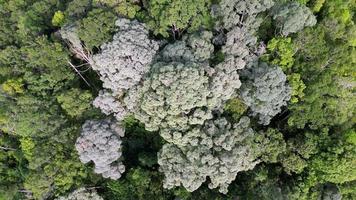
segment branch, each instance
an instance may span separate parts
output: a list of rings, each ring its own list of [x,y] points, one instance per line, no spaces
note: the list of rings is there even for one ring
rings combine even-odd
[[[68,62],[69,64],[77,73],[85,82],[90,88],[91,86],[81,74],[76,68],[69,60]]]
[[[0,146],[0,149],[3,150],[8,150],[15,151],[18,150],[13,148]]]

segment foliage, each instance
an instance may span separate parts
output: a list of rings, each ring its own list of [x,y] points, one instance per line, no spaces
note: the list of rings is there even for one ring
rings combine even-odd
[[[59,132],[61,127],[66,121],[64,115],[60,113],[58,106],[30,95],[25,95],[17,98],[16,102],[11,102],[5,114],[6,118],[6,122],[2,128],[2,130],[17,136],[27,137],[44,137],[53,135]]]
[[[211,92],[209,90],[208,76],[206,76],[204,70],[194,63],[190,63],[186,66],[181,63],[171,62],[173,63],[156,63],[153,67],[157,72],[152,74],[152,78],[145,83],[142,94],[143,94],[139,112],[135,113],[135,117],[145,124],[145,128],[150,131],[154,131],[166,128],[173,128],[179,130],[187,130],[190,124],[203,124],[205,120],[210,119],[212,117],[211,113],[203,110],[204,107],[212,109],[214,106],[214,99],[210,99]],[[188,113],[195,108],[195,112],[190,116],[183,113]]]
[[[355,95],[355,57],[356,37],[355,14],[356,4],[354,0],[173,0],[0,0],[0,200],[33,199],[142,199],[223,200],[227,199],[296,200],[339,199],[354,199],[356,174]],[[93,107],[98,107],[108,118],[115,117],[119,122],[108,120]],[[104,175],[118,180],[106,179],[97,171],[104,170]],[[249,120],[247,113],[258,118]],[[78,155],[77,147],[84,151]],[[83,161],[93,163],[84,166]]]
[[[152,61],[155,54],[159,47],[158,42],[148,39],[148,31],[145,26],[137,21],[132,21],[121,18],[116,21],[116,24],[119,28],[111,43],[101,45],[102,51],[100,54],[96,54],[93,58],[93,63],[92,67],[100,73],[104,88],[111,89],[101,91],[93,103],[95,107],[100,108],[106,115],[113,113],[120,122],[129,113],[133,111],[133,109],[137,107],[136,103],[138,94],[136,86],[141,82],[141,78],[149,71],[149,66]],[[141,40],[136,40],[131,37],[136,36]]]
[[[68,20],[69,21],[73,21],[78,20],[85,17],[85,16],[89,10],[91,10],[92,5],[91,4],[92,1],[90,0],[72,0],[68,2],[67,7],[64,13],[64,14]]]
[[[294,63],[294,59],[293,57],[295,53],[295,48],[290,37],[286,38],[274,38],[268,42],[267,47],[267,53],[263,55],[263,60],[272,64],[277,65],[286,73],[288,73],[293,65]]]
[[[12,96],[16,94],[19,94],[24,93],[23,84],[21,79],[8,79],[7,81],[2,84],[2,88],[3,92],[4,92],[9,95]]]
[[[231,99],[225,104],[224,109],[227,113],[232,114],[232,116],[234,120],[238,120],[247,110],[248,107],[239,99],[237,98],[233,98],[235,99]]]
[[[270,8],[275,4],[272,0],[222,0],[218,2],[220,7],[219,9],[216,17],[222,17],[222,28],[229,30],[237,25],[241,25],[239,24],[245,25],[249,23],[251,23],[251,19],[253,22],[257,16],[257,14],[265,11]]]
[[[349,43],[347,39],[339,40],[342,36],[338,33],[345,35],[345,28],[354,25],[348,23],[344,24],[335,20],[336,15],[350,2],[343,2],[346,3],[332,8],[327,7],[326,11],[336,11],[329,14],[325,13],[325,17],[318,26],[313,29],[307,29],[299,33],[294,43],[297,45],[298,51],[296,54],[296,65],[295,72],[300,73],[301,77],[306,87],[304,91],[305,95],[302,101],[297,104],[290,107],[292,114],[289,119],[288,123],[292,126],[302,128],[308,126],[314,129],[329,126],[339,126],[345,123],[354,123],[350,117],[353,116],[355,104],[354,96],[352,90],[354,81],[351,77],[354,72],[353,66],[355,61],[352,59],[355,53],[354,49],[349,48]],[[329,5],[338,5],[336,2]],[[329,6],[328,2],[325,6]]]
[[[275,129],[270,128],[265,131],[259,133],[261,134],[256,135],[254,140],[257,144],[255,148],[253,148],[258,150],[256,151],[261,151],[259,156],[262,161],[266,162],[275,163],[278,161],[278,157],[283,153],[286,151],[286,144],[283,138],[283,135],[279,131]],[[263,149],[263,151],[260,150]]]
[[[178,62],[207,62],[213,53],[215,47],[211,43],[213,36],[212,32],[206,31],[198,31],[200,32],[195,32],[191,34],[183,36],[182,41],[177,41],[171,44],[167,44],[161,52],[158,59],[167,62],[175,61]]]
[[[60,10],[63,5],[63,1],[62,3],[58,1],[52,0],[33,0],[29,1],[8,1],[9,11],[11,11],[11,15],[10,13],[12,23],[15,23],[17,28],[16,30],[18,39],[23,43],[27,43],[32,40],[38,36],[43,34],[46,32],[51,30],[52,24],[51,20],[54,15],[56,11]]]
[[[138,2],[134,0],[94,0],[93,3],[96,4],[107,6],[114,9],[119,15],[124,16],[131,19],[134,18],[138,11],[140,11],[141,7],[140,7]]]
[[[294,33],[299,31],[306,27],[315,25],[317,21],[315,17],[309,9],[309,8],[296,2],[292,2],[290,3],[283,4],[275,7],[272,12],[273,18],[275,20],[276,26],[280,31],[282,35],[286,36],[290,34],[290,33]]]
[[[93,59],[94,61],[93,69],[98,71],[101,76],[101,80],[104,82],[103,87],[111,90],[115,93],[119,93],[123,90],[126,90],[136,85],[144,74],[148,72],[150,64],[159,46],[157,42],[148,38],[148,31],[143,24],[136,21],[131,21],[120,17],[115,23],[118,28],[117,32],[114,36],[112,42],[106,43],[101,46],[102,51],[98,54],[94,55]],[[131,37],[137,36],[140,40],[136,40]]]
[[[110,178],[115,180],[120,178],[122,173],[125,171],[125,167],[120,160],[116,162],[122,156],[121,149],[121,144],[122,142],[120,138],[124,136],[124,129],[115,123],[115,121],[107,120],[97,121],[91,120],[87,120],[84,124],[82,128],[81,136],[77,140],[75,146],[78,152],[81,163],[87,163],[93,161],[95,165],[95,173],[101,174],[105,178]]]
[[[59,26],[59,27],[63,25],[65,21],[65,17],[63,12],[61,11],[56,11],[52,19],[52,25],[55,26]]]
[[[208,121],[201,130],[194,129],[189,131],[179,138],[174,138],[171,144],[165,144],[158,155],[158,162],[160,165],[160,171],[164,172],[165,178],[163,183],[165,188],[171,188],[182,185],[190,192],[199,188],[203,182],[205,182],[208,176],[210,179],[209,188],[214,188],[219,187],[219,191],[223,193],[227,193],[227,186],[235,179],[237,172],[244,171],[251,169],[260,162],[257,158],[257,154],[252,150],[253,138],[255,133],[249,126],[249,117],[244,117],[236,124],[232,125],[223,118],[212,121]],[[173,134],[178,136],[178,133]]]
[[[23,198],[23,195],[18,193],[18,191],[22,187],[22,183],[24,179],[24,176],[26,172],[26,162],[23,154],[19,148],[19,142],[13,137],[4,133],[0,133],[0,175],[1,173],[0,180],[0,199],[10,199]]]
[[[111,181],[107,183],[107,187],[110,188],[110,198],[115,200],[118,199],[128,200],[133,198],[141,200],[149,198],[150,199],[155,199],[162,200],[173,196],[167,191],[163,190],[161,183],[162,177],[157,172],[141,169],[143,168],[132,168],[126,175],[125,179],[121,179],[118,181]]]
[[[88,91],[82,91],[76,88],[72,88],[72,89],[58,95],[57,98],[58,103],[61,104],[62,109],[64,109],[69,116],[74,117],[80,117],[86,111],[91,108],[91,102],[93,98],[91,93]]]
[[[302,100],[305,94],[303,92],[306,87],[301,78],[300,74],[296,73],[293,73],[287,76],[288,82],[291,87],[291,103],[297,103],[301,98]]]
[[[80,188],[76,190],[68,195],[69,196],[64,197],[60,197],[55,200],[75,200],[84,199],[99,200],[103,200],[103,198],[98,195],[95,190],[88,190],[84,188]]]
[[[55,42],[53,43],[48,40],[44,37],[39,37],[32,43],[28,46],[24,46],[21,50],[23,51],[22,57],[24,60],[22,61],[25,66],[22,70],[24,82],[27,84],[27,89],[31,91],[32,93],[40,95],[45,95],[45,92],[56,92],[68,82],[74,79],[74,75],[71,70],[67,63],[68,59],[68,53],[60,44]]]
[[[283,73],[281,69],[275,66],[269,66],[264,62],[259,63],[246,73],[248,79],[243,85],[240,91],[241,97],[245,104],[250,107],[252,116],[258,116],[260,124],[268,125],[273,117],[281,111],[282,106],[286,105],[290,98],[291,93],[290,88],[286,82],[287,76]]]
[[[320,11],[323,6],[323,4],[324,4],[326,0],[314,0],[312,1],[312,5],[311,7],[313,12],[316,13]]]
[[[164,37],[168,37],[171,33],[176,34],[176,33],[180,34],[186,30],[189,32],[195,31],[202,27],[208,28],[210,24],[209,8],[211,4],[209,0],[173,0],[150,0],[147,6],[149,18],[148,25],[153,30],[156,35],[160,34]]]
[[[95,47],[99,48],[98,47],[105,42],[108,42],[111,38],[111,36],[115,29],[115,23],[114,23],[116,18],[114,14],[109,11],[101,9],[94,9],[88,13],[87,17],[80,20],[78,34],[80,38],[84,43],[87,47],[91,49]]]

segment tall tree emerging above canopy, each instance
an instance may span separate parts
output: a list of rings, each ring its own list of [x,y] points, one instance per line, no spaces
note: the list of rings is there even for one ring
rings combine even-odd
[[[183,135],[178,132],[172,134],[171,144],[165,144],[162,148],[158,155],[158,162],[160,165],[160,171],[165,174],[164,185],[165,188],[171,188],[182,185],[190,192],[199,188],[209,177],[210,181],[209,185],[209,189],[218,188],[220,193],[227,193],[229,184],[234,181],[238,172],[245,171],[252,169],[259,163],[263,161],[270,162],[276,162],[276,158],[286,148],[280,132],[272,131],[257,134],[250,126],[250,119],[244,115],[238,123],[232,124],[224,118],[206,121],[205,125],[196,127],[188,131]],[[276,151],[271,149],[281,149]]]
[[[252,116],[258,116],[260,124],[268,125],[273,117],[281,111],[281,107],[286,105],[289,100],[291,95],[291,91],[290,87],[286,84],[287,77],[279,67],[275,66],[269,66],[265,63],[262,62],[257,65],[253,66],[245,75],[248,80],[241,89],[240,93],[244,103],[250,107]]]
[[[124,137],[124,132],[123,128],[117,125],[115,121],[107,120],[98,121],[92,120],[88,120],[83,126],[81,136],[77,139],[76,144],[76,148],[80,157],[81,162],[86,163],[93,161],[95,165],[95,173],[101,174],[105,178],[110,178],[115,180],[120,178],[122,173],[125,171],[125,167],[121,161],[115,162],[122,156],[121,147],[121,141],[120,137]]]
[[[272,11],[273,19],[275,20],[277,28],[281,31],[282,35],[286,36],[290,34],[291,33],[295,33],[301,30],[305,27],[309,27],[315,25],[317,21],[315,16],[314,16],[309,8],[296,2],[292,2],[290,3],[286,3],[281,5],[277,5]]]
[[[158,42],[148,38],[148,31],[145,26],[137,21],[132,21],[122,18],[116,21],[116,24],[118,32],[113,36],[113,41],[102,45],[101,47],[102,51],[100,53],[93,56],[93,69],[98,71],[101,75],[101,79],[104,83],[103,87],[111,90],[115,93],[120,93],[122,90],[126,90],[137,84],[141,79],[143,75],[149,71],[149,66],[158,48]]]
[[[140,83],[143,76],[149,71],[151,63],[159,47],[159,42],[149,39],[148,35],[148,31],[145,25],[135,20],[131,21],[127,19],[120,18],[116,21],[116,25],[118,28],[118,32],[113,36],[113,41],[102,45],[101,47],[102,51],[98,54],[94,55],[91,64],[94,70],[98,71],[103,82],[103,87],[107,89],[100,92],[99,97],[94,102],[94,106],[98,107],[106,114],[114,113],[115,117],[120,121],[135,107],[136,96],[137,90],[136,86]]]
[[[208,121],[202,130],[196,129],[187,132],[185,136],[181,139],[176,138],[176,143],[180,142],[180,146],[176,146],[172,144],[165,144],[158,155],[160,167],[160,170],[165,174],[164,187],[169,188],[182,185],[189,191],[193,191],[199,188],[204,181],[209,177],[211,181],[209,188],[214,188],[219,187],[219,192],[226,193],[228,185],[234,180],[238,172],[251,169],[259,162],[252,149],[254,131],[249,126],[249,118],[243,117],[238,124],[232,125],[223,118],[215,121]]]
[[[215,107],[215,99],[209,97],[213,96],[209,89],[209,77],[206,75],[203,67],[194,63],[185,64],[176,62],[168,63],[161,63],[153,64],[153,69],[154,71],[151,78],[144,83],[142,94],[142,100],[139,111],[135,115],[140,121],[144,123],[147,130],[153,131],[166,128],[171,128],[179,130],[186,130],[189,128],[189,124],[203,124],[204,120],[212,118],[211,112],[209,111]],[[203,110],[208,109],[208,111]]]
[[[246,25],[246,21],[247,22],[251,20],[256,20],[257,14],[267,10],[273,6],[275,1],[271,0],[221,0],[219,4],[218,12],[217,14],[218,16],[222,16],[222,22],[221,26],[225,29],[230,30],[234,27],[238,25]]]

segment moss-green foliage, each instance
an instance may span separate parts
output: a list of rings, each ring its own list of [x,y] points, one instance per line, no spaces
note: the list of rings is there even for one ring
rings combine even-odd
[[[264,149],[262,153],[260,153],[260,159],[265,162],[274,163],[278,161],[278,157],[283,153],[286,151],[286,144],[283,137],[282,133],[275,129],[270,128],[266,130],[268,131],[264,131],[257,135],[254,140],[258,145],[256,146],[256,150],[260,152],[260,149]],[[257,147],[260,146],[260,148]]]
[[[50,139],[47,139],[45,143],[40,140],[27,137],[20,140],[21,143],[20,147],[28,163],[29,173],[26,177],[24,183],[25,188],[32,191],[34,196],[39,198],[50,194],[48,193],[61,194],[69,190],[73,187],[77,187],[88,175],[88,172],[82,163],[80,163],[78,156],[75,151],[74,146],[74,141],[75,137],[78,133],[79,129],[78,127],[69,127],[61,130],[60,136],[54,136]],[[52,184],[52,188],[48,186]]]
[[[67,83],[72,80],[73,80],[75,75],[72,70],[68,64],[68,52],[63,47],[60,43],[48,41],[45,37],[39,37],[32,43],[27,46],[21,47],[23,62],[24,66],[22,70],[24,82],[27,84],[27,88],[33,93],[37,95],[44,95],[48,94],[52,92],[56,92]]]
[[[314,156],[311,163],[311,168],[319,179],[324,182],[341,183],[352,181],[356,179],[356,145],[350,141],[349,137],[355,137],[356,132],[354,130],[346,133],[338,133],[341,135],[335,136],[337,138],[330,138],[329,143],[324,144],[325,151],[321,153]]]
[[[153,30],[155,34],[160,34],[164,37],[168,37],[169,35],[177,33],[179,34],[185,31],[191,32],[197,30],[201,27],[209,27],[211,23],[211,17],[209,14],[210,0],[150,0],[147,7],[148,11],[149,19],[148,23],[149,27]]]
[[[68,21],[75,21],[80,19],[84,17],[87,13],[89,11],[92,9],[92,0],[71,0],[73,1],[69,1],[66,7],[66,9],[64,13],[65,16]]]
[[[89,49],[91,49],[94,47],[100,47],[100,45],[110,40],[113,33],[114,33],[116,16],[110,11],[102,9],[94,9],[88,13],[87,17],[82,19],[80,22],[78,33],[80,38]]]
[[[52,21],[52,25],[55,26],[62,26],[65,22],[65,17],[63,12],[61,11],[56,11],[54,15],[53,16]]]
[[[311,3],[311,8],[314,13],[318,13],[320,11],[324,4],[326,0],[312,0]]]
[[[118,14],[122,16],[124,16],[128,18],[134,18],[137,13],[137,12],[141,10],[141,8],[139,4],[140,2],[133,0],[94,0],[93,3],[95,4],[107,6],[111,8]]]
[[[272,64],[277,65],[282,68],[282,69],[286,74],[294,64],[294,55],[296,50],[294,46],[290,37],[286,37],[288,38],[274,38],[268,42],[267,47],[267,52],[263,57],[262,59]]]
[[[246,112],[248,107],[242,102],[243,101],[237,98],[235,98],[230,100],[225,104],[225,105],[224,109],[227,113],[231,115],[234,120],[238,121],[241,116]]]
[[[351,22],[340,19],[342,11],[352,4],[348,1],[342,2],[336,1],[326,3],[324,17],[316,27],[304,30],[298,34],[294,42],[298,50],[295,56],[296,61],[292,71],[300,74],[301,78],[306,86],[303,99],[290,107],[292,113],[289,119],[289,125],[296,127],[302,128],[306,125],[314,129],[323,127],[324,126],[341,125],[345,123],[355,123],[351,117],[355,115],[355,97],[353,93],[353,84],[355,80],[353,77],[355,73],[355,59],[356,52],[354,48],[350,46],[349,39],[346,34],[348,29],[351,29],[356,26]]]
[[[1,173],[0,180],[0,199],[19,199],[23,198],[22,194],[19,194],[18,191],[22,186],[22,182],[24,179],[24,175],[26,172],[26,161],[23,154],[19,148],[19,143],[16,139],[7,134],[0,134],[0,175]]]
[[[1,86],[2,86],[2,90],[6,93],[10,95],[20,94],[24,92],[23,86],[24,86],[21,79],[8,79],[8,80],[4,82]]]
[[[350,200],[354,200],[356,195],[356,181],[351,181],[353,182],[349,182],[342,184],[338,185],[339,188],[342,195],[343,199]]]
[[[115,199],[122,200],[128,200],[135,199],[139,200],[150,199],[164,200],[167,199],[172,198],[172,194],[169,191],[163,190],[161,183],[162,179],[161,175],[157,172],[153,172],[139,168],[133,168],[127,173],[125,178],[118,181],[111,181],[107,183],[107,187],[110,189],[110,199],[117,200]]]
[[[124,0],[126,1],[122,1],[113,9],[119,14],[125,16],[129,18],[134,18],[137,13],[141,8],[141,7],[137,5],[137,1],[136,3],[132,0]]]
[[[8,41],[26,43],[39,35],[43,34],[52,30],[52,23],[51,21],[53,16],[56,11],[61,10],[64,6],[65,1],[49,0],[31,0],[27,1],[19,0],[1,0],[1,8],[3,15],[2,19],[5,19],[4,23],[5,29],[4,33],[12,33],[7,36],[13,39]],[[7,32],[11,30],[13,32]]]
[[[291,87],[291,103],[296,103],[301,99],[303,98],[305,94],[304,95],[304,90],[306,87],[302,80],[300,74],[296,73],[293,73],[287,76],[287,77],[289,84]]]
[[[69,90],[64,92],[57,96],[57,100],[59,104],[61,104],[62,109],[64,109],[67,114],[72,117],[79,117],[86,111],[91,108],[91,103],[93,99],[93,98],[92,94],[88,91],[83,91],[77,88],[73,88]]]

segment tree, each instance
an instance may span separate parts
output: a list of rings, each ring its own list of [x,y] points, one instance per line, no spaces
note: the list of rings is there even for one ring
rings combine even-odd
[[[306,86],[304,90],[304,95],[303,100],[290,107],[291,113],[288,122],[289,126],[301,128],[306,126],[315,129],[320,129],[327,126],[341,126],[345,124],[355,123],[352,118],[354,111],[354,95],[352,94],[353,82],[351,76],[353,72],[354,60],[355,51],[351,48],[348,40],[338,34],[345,35],[345,31],[351,24],[343,24],[341,19],[335,20],[336,16],[332,17],[330,15],[338,15],[349,2],[342,3],[332,8],[326,9],[320,24],[313,28],[309,28],[299,33],[295,41],[298,50],[295,56],[296,60],[296,64],[293,70],[301,75],[301,78]]]
[[[115,35],[112,42],[101,46],[102,50],[100,53],[93,56],[92,68],[100,73],[100,78],[103,82],[103,87],[109,89],[101,91],[94,102],[94,106],[99,108],[106,114],[114,113],[115,117],[120,121],[130,112],[132,112],[136,107],[137,95],[138,97],[137,88],[143,76],[149,71],[151,63],[159,47],[158,42],[148,38],[148,31],[145,26],[137,21],[131,21],[123,18],[117,20],[116,24],[119,28],[118,32]]]
[[[314,13],[318,13],[321,9],[326,0],[313,0],[312,3],[312,7],[311,5],[312,10]]]
[[[152,73],[151,78],[144,83],[141,100],[139,104],[139,110],[135,113],[135,117],[145,124],[145,128],[148,130],[153,131],[166,128],[170,129],[185,130],[189,129],[189,124],[203,124],[205,120],[213,118],[210,112],[215,106],[215,100],[209,97],[213,94],[209,89],[209,77],[206,75],[203,67],[193,63],[184,64],[175,62],[169,63],[158,62],[152,66],[154,73]]]
[[[107,115],[114,114],[114,116],[118,121],[122,120],[129,114],[129,110],[126,106],[126,105],[130,105],[135,106],[136,102],[135,101],[135,97],[133,102],[129,102],[130,98],[128,100],[124,99],[123,101],[120,101],[120,96],[116,96],[111,92],[107,90],[101,90],[98,95],[93,102],[93,105],[98,108],[100,108],[101,112]],[[131,90],[130,94],[134,93]]]
[[[169,198],[174,198],[172,192],[163,189],[161,184],[162,178],[158,172],[137,167],[129,170],[124,179],[123,178],[117,181],[111,181],[106,184],[109,189],[109,194],[108,198],[115,200],[129,200],[133,198],[138,200],[151,199],[163,200]]]
[[[61,132],[46,138],[38,138],[22,137],[20,140],[20,147],[28,163],[28,174],[25,175],[24,184],[25,189],[31,191],[36,199],[62,194],[73,188],[79,186],[88,175],[88,171],[80,161],[74,149],[75,138],[79,131],[79,127],[76,125],[68,125],[62,126]]]
[[[268,127],[267,131],[262,131],[258,134],[256,134],[254,141],[257,145],[254,149],[260,154],[260,159],[265,162],[275,163],[277,162],[280,155],[286,151],[286,146],[287,148],[286,142],[284,141],[282,133],[275,129],[269,128]]]
[[[59,26],[59,27],[63,25],[65,21],[65,17],[62,11],[56,11],[52,19],[52,25],[55,26]]]
[[[55,12],[59,10],[63,7],[63,3],[59,2],[60,1],[46,0],[42,1],[38,0],[33,0],[24,2],[19,1],[9,6],[14,6],[11,14],[12,19],[17,25],[17,29],[18,37],[23,44],[25,44],[37,37],[43,34],[47,31],[51,31],[52,24],[51,20]]]
[[[280,31],[282,35],[286,36],[290,34],[291,33],[295,33],[301,30],[305,27],[309,27],[315,25],[317,21],[315,17],[309,8],[296,2],[290,2],[292,3],[287,3],[279,5],[276,6],[272,11],[273,19],[275,20],[276,26]]]
[[[272,7],[275,3],[271,0],[222,0],[221,2],[220,0],[217,16],[221,16],[223,17],[221,26],[225,29],[230,30],[237,25],[246,25],[246,21],[252,20],[256,20],[253,18],[256,18],[257,14],[265,11]]]
[[[126,90],[134,86],[140,82],[143,75],[148,72],[150,64],[159,46],[157,42],[148,38],[148,31],[142,23],[121,18],[116,21],[116,25],[118,28],[117,32],[114,36],[113,41],[102,45],[101,47],[102,51],[100,53],[93,56],[94,64],[91,66],[100,73],[104,88],[110,89],[116,94],[124,90]]]
[[[350,181],[352,182],[347,182],[343,184],[338,185],[339,190],[342,195],[343,199],[347,199],[352,200],[354,197],[356,193],[355,184],[356,186],[356,181]]]
[[[303,128],[307,125],[313,129],[321,128],[326,126],[341,125],[349,120],[355,109],[355,98],[350,90],[334,82],[334,78],[338,76],[328,70],[327,70],[317,78],[310,82],[305,90],[305,96],[302,102],[291,106],[292,113],[288,120],[288,124],[293,127]]]
[[[207,62],[210,58],[214,51],[214,47],[211,41],[213,37],[212,32],[206,31],[200,31],[187,35],[183,36],[182,40],[172,43],[168,44],[159,52],[157,60],[168,62],[174,61],[179,62]]]
[[[88,13],[87,17],[82,19],[79,23],[78,34],[80,38],[89,49],[96,47],[98,47],[104,43],[109,41],[115,29],[115,22],[116,16],[112,12],[97,8],[99,9],[94,9]]]
[[[263,60],[272,64],[280,66],[282,70],[286,73],[290,73],[289,72],[294,63],[294,55],[296,52],[296,48],[292,42],[292,41],[290,37],[285,38],[281,37],[282,38],[273,38],[272,40],[268,41],[267,48],[267,52],[262,57]]]
[[[248,107],[243,103],[241,99],[235,98],[234,98],[227,101],[224,107],[224,111],[228,113],[229,114],[231,114],[233,119],[235,120],[239,120],[240,117],[246,112]]]
[[[242,117],[238,124],[230,124],[227,120],[223,118],[206,122],[205,126],[201,130],[195,129],[187,132],[181,137],[173,137],[172,144],[165,144],[162,148],[158,155],[158,162],[160,165],[160,170],[165,174],[164,187],[169,189],[178,186],[183,185],[187,190],[191,192],[199,188],[204,181],[209,177],[211,181],[209,188],[214,188],[219,187],[219,191],[226,194],[228,186],[235,178],[237,173],[241,171],[245,171],[251,169],[260,162],[252,148],[253,144],[254,131],[249,126],[249,117]],[[180,136],[176,132],[173,136]]]
[[[296,73],[293,73],[287,76],[288,82],[291,87],[291,103],[296,103],[300,101],[298,100],[302,100],[305,94],[304,95],[304,90],[306,87],[301,78],[300,74]]]
[[[141,8],[138,2],[134,0],[93,0],[94,4],[98,4],[102,6],[107,6],[115,10],[119,15],[127,17],[131,19],[133,19],[137,13],[141,10]]]
[[[209,0],[208,1],[202,0],[163,0],[153,0],[149,1],[147,6],[149,18],[148,25],[153,30],[156,35],[160,34],[164,37],[168,37],[170,32],[180,35],[183,31],[188,30],[188,32],[192,32],[197,30],[201,27],[209,27],[210,23],[209,8],[211,4]]]
[[[60,113],[60,109],[58,105],[53,105],[52,102],[48,101],[45,99],[40,99],[30,95],[24,95],[18,97],[16,101],[10,100],[9,104],[5,112],[5,122],[1,128],[5,131],[11,134],[24,137],[32,137],[41,138],[53,135],[59,132],[62,126],[65,124],[66,120],[63,114]]]
[[[79,20],[84,17],[85,17],[86,13],[92,9],[92,1],[90,0],[70,0],[72,1],[68,2],[67,7],[64,13],[64,14],[68,20],[69,21],[74,21]]]
[[[121,141],[120,137],[124,137],[124,130],[118,125],[113,121],[109,120],[96,121],[94,120],[89,120],[83,125],[81,135],[77,140],[75,145],[82,163],[87,163],[93,161],[95,165],[95,173],[101,174],[105,178],[110,178],[115,180],[120,178],[122,173],[125,171],[125,167],[120,160],[116,161],[122,156],[121,149]]]
[[[273,117],[281,111],[281,107],[286,105],[290,98],[291,92],[289,87],[286,82],[287,77],[282,71],[281,69],[276,66],[269,66],[265,63],[262,62],[250,70],[244,75],[247,77],[247,81],[242,85],[240,92],[241,97],[245,104],[250,107],[252,116],[258,116],[260,124],[268,125]]]
[[[32,93],[38,95],[45,95],[49,93],[53,93],[58,92],[60,88],[64,86],[74,79],[75,76],[71,69],[68,65],[68,53],[60,44],[56,42],[52,42],[48,40],[44,37],[38,37],[35,41],[27,46],[25,46],[20,50],[23,52],[21,58],[22,57],[24,65],[21,69],[21,73],[23,74],[23,79],[27,86],[27,89]]]
[[[0,199],[10,199],[23,198],[24,195],[17,192],[23,187],[22,183],[26,174],[26,161],[23,154],[19,148],[19,142],[16,138],[9,135],[5,133],[0,133],[0,175],[1,173],[0,180]]]
[[[77,88],[73,88],[71,89],[66,91],[57,96],[57,101],[70,117],[81,117],[85,111],[89,110],[91,106],[92,98],[93,100],[92,94],[88,91],[83,91]]]
[[[103,200],[103,198],[98,195],[95,190],[89,190],[85,188],[79,188],[71,193],[67,196],[63,196],[56,199],[57,200],[78,200],[83,199],[83,200],[87,199],[96,200]]]
[[[18,94],[20,94],[24,93],[24,89],[23,88],[24,84],[22,83],[22,79],[9,79],[6,81],[1,85],[3,92],[11,96]]]

